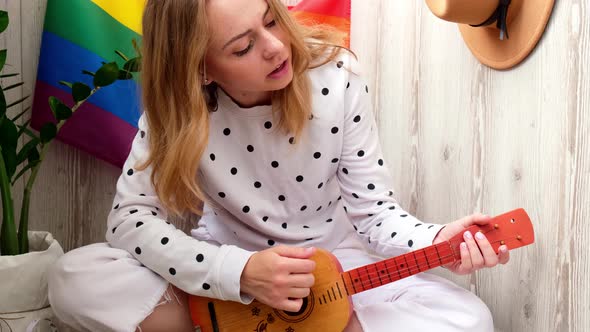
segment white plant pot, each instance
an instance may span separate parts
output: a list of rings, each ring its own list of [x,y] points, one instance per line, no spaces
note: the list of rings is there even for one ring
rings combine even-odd
[[[57,331],[51,320],[54,318],[48,299],[47,271],[64,252],[59,244],[49,232],[28,231],[30,252],[26,254],[13,256],[0,256],[0,331],[25,332],[42,332]]]

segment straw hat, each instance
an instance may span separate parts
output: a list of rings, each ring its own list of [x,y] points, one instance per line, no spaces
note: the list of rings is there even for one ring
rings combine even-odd
[[[555,0],[425,0],[428,6],[434,15],[444,20],[457,23],[464,40],[471,51],[480,62],[495,69],[508,69],[518,64],[528,56],[537,44],[543,33],[552,11]]]

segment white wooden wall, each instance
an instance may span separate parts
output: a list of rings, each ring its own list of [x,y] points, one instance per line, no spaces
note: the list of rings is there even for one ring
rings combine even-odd
[[[358,54],[373,96],[386,159],[396,181],[399,200],[411,211],[424,220],[445,223],[476,211],[494,215],[519,207],[525,208],[535,223],[537,241],[534,245],[514,251],[509,265],[463,277],[452,276],[445,271],[436,271],[478,294],[491,308],[497,329],[504,331],[590,331],[590,269],[587,244],[590,240],[590,107],[590,6],[586,0],[558,0],[546,33],[536,50],[524,63],[510,71],[499,72],[480,65],[466,48],[455,25],[435,19],[422,1],[353,0],[352,49]],[[110,207],[119,170],[58,142],[51,149],[37,182],[31,214],[33,228],[50,230],[67,250],[104,239],[105,220]],[[0,8],[9,11],[12,22],[7,33],[0,35],[0,46],[9,48],[8,66],[21,74],[26,86],[10,95],[11,100],[33,92],[46,0],[0,0]],[[2,83],[17,82],[13,78]]]

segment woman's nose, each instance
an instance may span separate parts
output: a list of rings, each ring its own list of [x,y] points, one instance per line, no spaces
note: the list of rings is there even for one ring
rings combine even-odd
[[[265,39],[265,46],[263,56],[267,59],[271,59],[280,53],[280,52],[284,46],[281,40],[278,38],[273,34],[269,32],[267,32],[264,37]]]

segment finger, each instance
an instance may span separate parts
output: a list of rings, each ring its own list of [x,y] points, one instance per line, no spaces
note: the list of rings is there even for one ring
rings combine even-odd
[[[284,310],[292,312],[298,312],[300,309],[302,305],[303,301],[301,298],[294,298],[292,299],[286,299],[282,301],[278,304],[276,305],[276,309]]]
[[[285,265],[285,270],[289,273],[302,273],[306,274],[314,271],[316,266],[316,262],[310,259],[287,258],[284,263]]]
[[[461,242],[460,247],[461,263],[458,269],[458,272],[462,274],[468,273],[472,270],[472,266],[471,259],[467,245],[465,242]]]
[[[295,247],[281,246],[277,246],[279,247],[274,248],[274,251],[280,255],[280,256],[292,258],[296,258],[305,259],[309,258],[315,253],[316,249],[312,247],[307,248]]]
[[[289,275],[287,285],[291,287],[306,288],[314,287],[313,286],[315,282],[315,278],[313,274],[309,273],[305,274],[293,274]]]
[[[498,257],[495,252],[491,245],[485,236],[482,232],[478,232],[475,234],[475,238],[480,250],[484,260],[484,266],[488,267],[492,267],[498,264]]]
[[[461,219],[461,224],[464,228],[468,228],[470,226],[474,224],[483,225],[488,224],[492,218],[490,216],[479,213],[477,213],[465,217]]]
[[[309,296],[310,292],[310,289],[308,288],[290,288],[287,293],[288,297],[291,299],[301,299],[306,297]]]
[[[479,269],[483,267],[484,261],[483,257],[478,246],[473,237],[473,236],[470,231],[466,231],[464,234],[464,240],[467,245],[469,252],[471,260],[471,263],[474,269]]]
[[[509,261],[510,257],[509,251],[506,245],[503,245],[499,247],[498,262],[501,264],[505,264]]]

